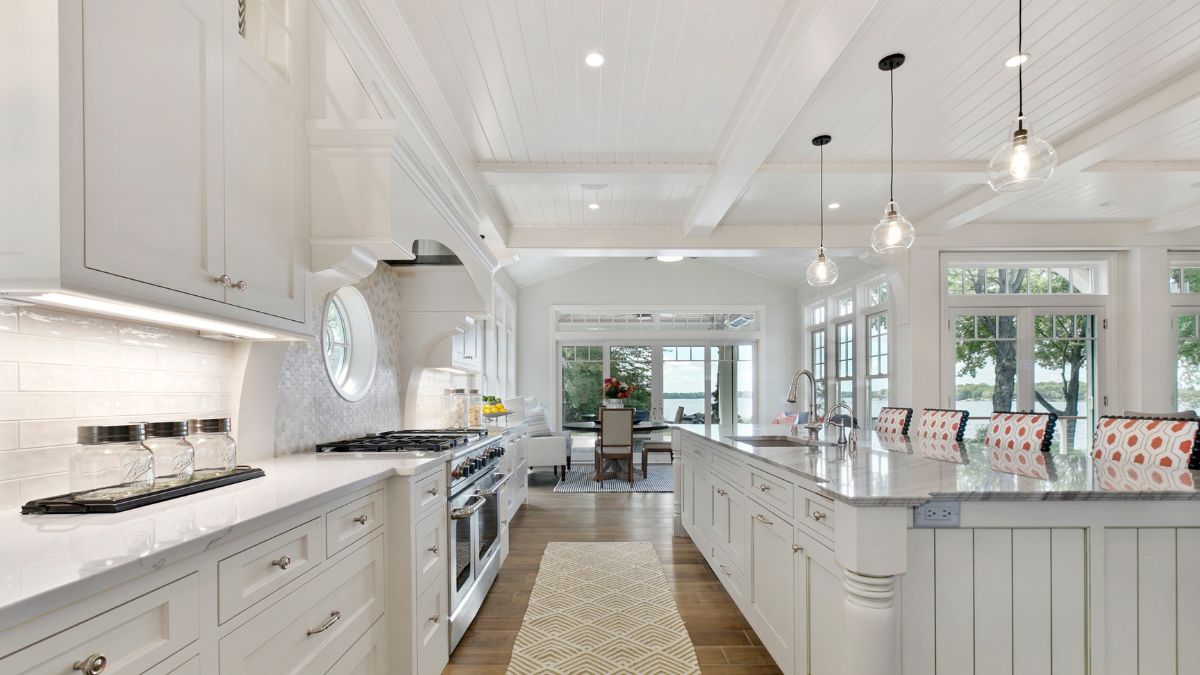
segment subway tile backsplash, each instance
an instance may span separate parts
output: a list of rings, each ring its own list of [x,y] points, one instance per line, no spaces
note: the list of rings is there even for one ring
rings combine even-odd
[[[234,405],[234,343],[207,339],[188,332],[36,307],[0,304],[0,508],[13,508],[27,500],[67,491],[67,463],[79,425],[230,415]]]

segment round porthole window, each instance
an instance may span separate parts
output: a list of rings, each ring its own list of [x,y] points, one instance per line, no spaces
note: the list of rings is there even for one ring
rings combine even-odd
[[[347,286],[330,294],[325,304],[321,324],[321,343],[326,371],[336,391],[346,400],[357,401],[365,395],[371,384],[375,372],[377,354],[374,329],[370,311],[365,299],[357,289]]]

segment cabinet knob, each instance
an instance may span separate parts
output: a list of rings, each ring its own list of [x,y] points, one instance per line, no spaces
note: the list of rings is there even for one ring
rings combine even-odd
[[[320,626],[316,628],[311,628],[306,631],[306,635],[309,636],[323,632],[329,629],[341,619],[342,615],[340,611],[335,610],[330,613],[329,618]]]
[[[802,552],[804,550],[803,547],[797,544],[793,544],[792,547],[793,552],[796,553]]]
[[[760,491],[765,492],[769,491],[771,489],[770,485],[766,484],[760,484],[759,487]]]
[[[353,521],[361,525],[365,525],[368,521],[367,515],[363,514],[353,519]]]
[[[429,621],[437,625],[440,621],[440,617],[439,615],[436,615],[429,617]]]
[[[439,553],[440,549],[438,545],[435,544],[434,546],[428,548],[427,550],[435,555]]]
[[[716,491],[718,495],[722,496],[723,497],[728,495],[728,494],[725,490],[718,488]]]
[[[107,657],[100,653],[95,653],[90,655],[84,660],[78,661],[73,664],[73,670],[81,671],[87,675],[99,675],[105,671],[107,664]]]
[[[811,518],[819,522],[825,519],[828,515],[824,512],[819,510],[813,510]]]
[[[438,487],[435,486],[428,490],[427,491],[428,494],[435,497],[437,496],[439,491]]]
[[[214,282],[222,286],[223,287],[227,288],[233,285],[232,279],[227,274],[223,274],[220,276],[214,278]]]
[[[232,285],[236,288],[239,292],[245,292],[248,288],[247,282],[243,280],[240,280]]]
[[[292,560],[289,555],[284,555],[279,558],[271,561],[271,565],[278,567],[282,570],[286,570],[292,564]]]

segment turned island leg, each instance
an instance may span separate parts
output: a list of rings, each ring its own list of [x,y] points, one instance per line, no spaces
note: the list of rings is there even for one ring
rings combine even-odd
[[[858,573],[847,569],[844,574],[844,621],[846,641],[846,672],[856,675],[891,675],[896,672],[899,661],[896,640],[898,615],[894,604],[895,576],[875,576]]]

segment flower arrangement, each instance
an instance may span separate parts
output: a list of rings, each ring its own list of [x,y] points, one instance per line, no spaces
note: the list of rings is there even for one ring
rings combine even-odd
[[[627,399],[636,389],[635,385],[624,383],[612,377],[606,377],[604,380],[604,397],[610,399]]]

